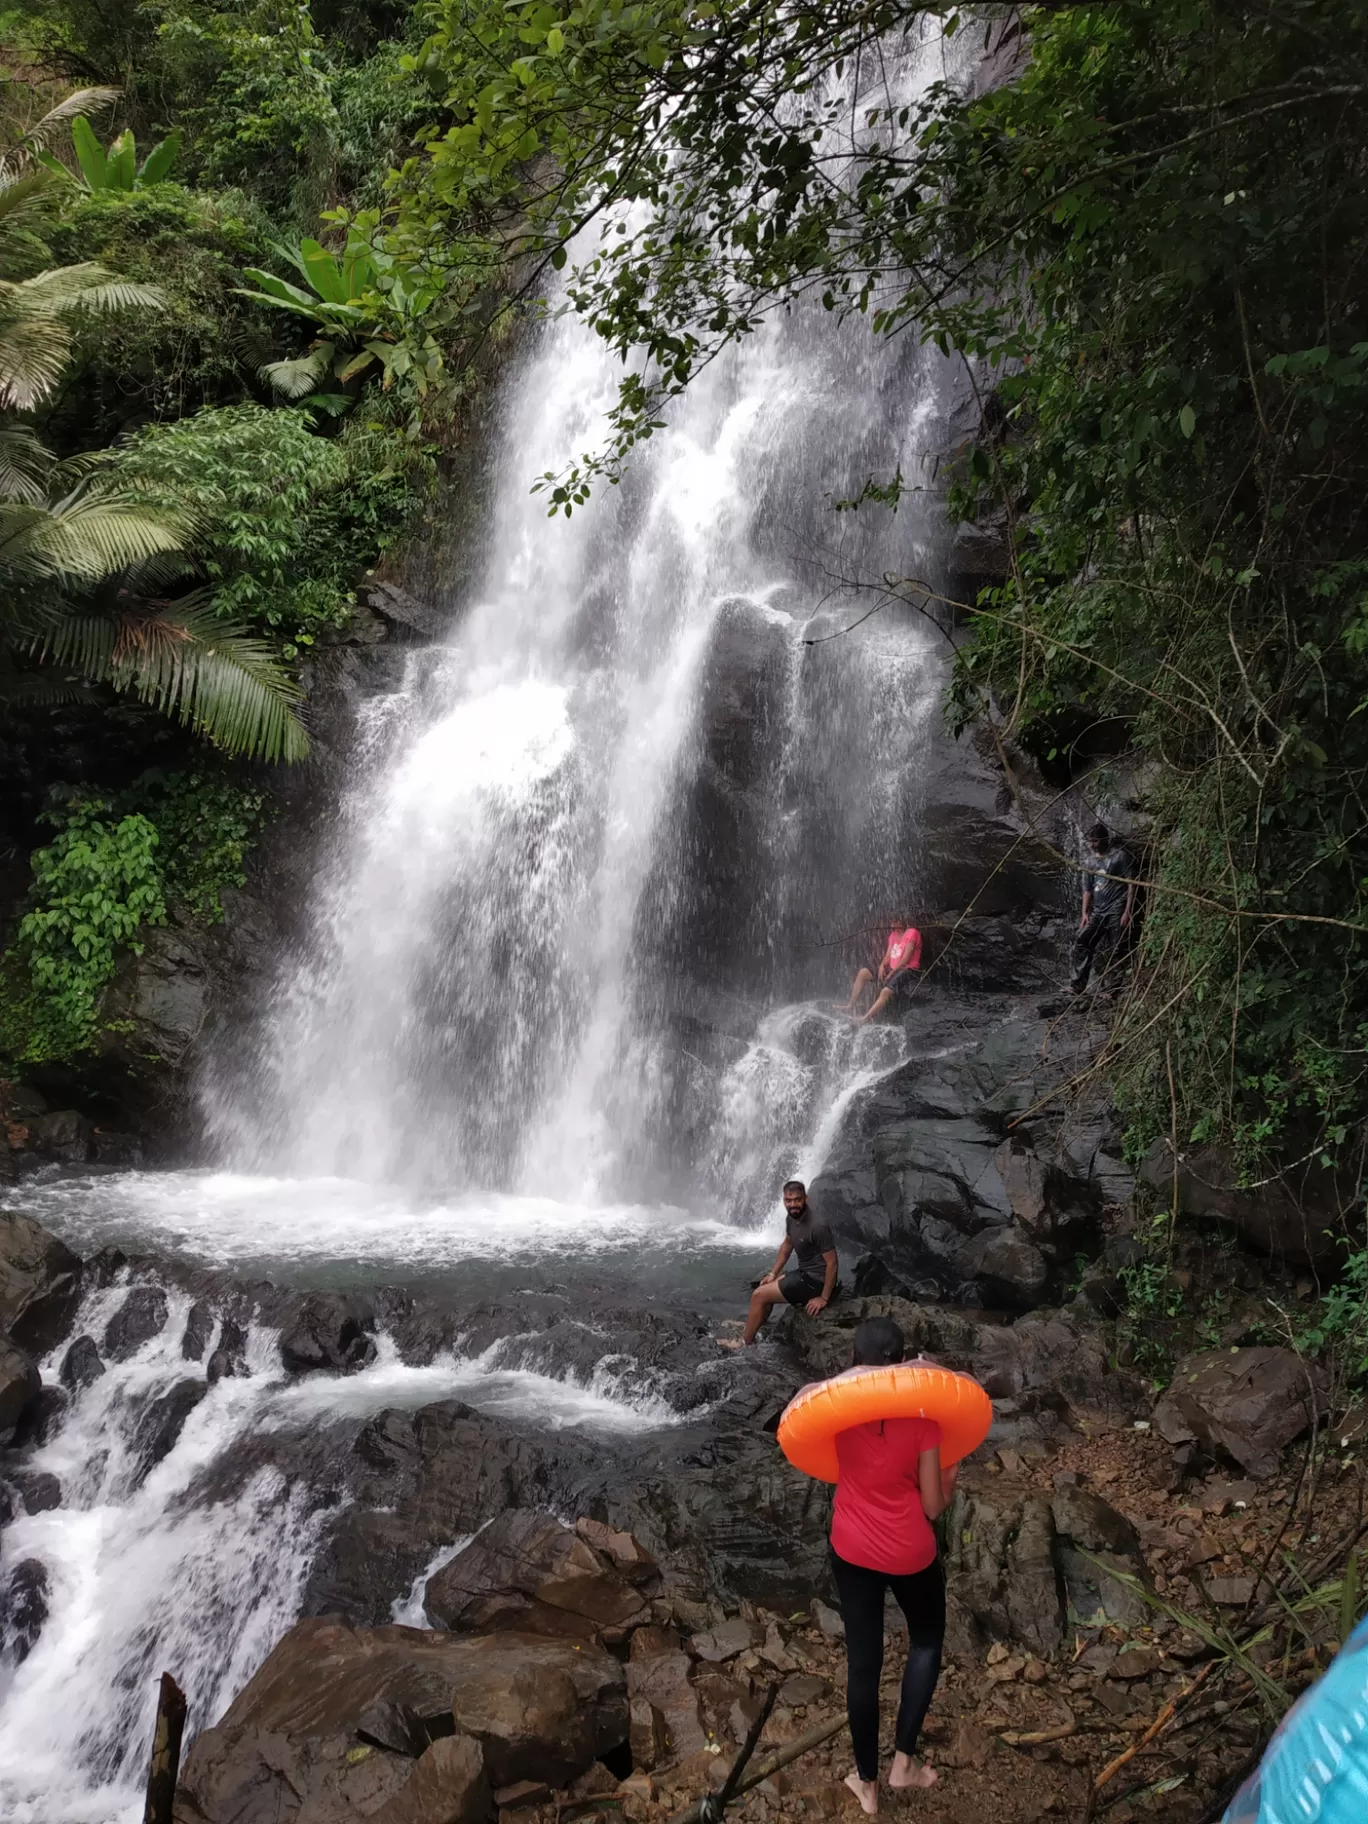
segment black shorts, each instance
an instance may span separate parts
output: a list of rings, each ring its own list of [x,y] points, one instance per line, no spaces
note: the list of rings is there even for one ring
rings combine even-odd
[[[821,1297],[824,1289],[825,1275],[815,1276],[802,1271],[787,1273],[779,1282],[785,1301],[792,1306],[805,1306],[811,1299]],[[834,1285],[832,1295],[834,1301],[839,1288]]]
[[[905,968],[888,978],[883,985],[889,992],[893,1003],[896,1004],[907,999],[915,988],[918,978],[918,972],[910,968]]]

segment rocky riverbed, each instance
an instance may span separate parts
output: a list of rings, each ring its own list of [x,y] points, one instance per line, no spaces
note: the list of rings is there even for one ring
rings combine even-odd
[[[1115,1340],[1090,1299],[1010,1315],[879,1292],[844,1298],[819,1322],[784,1315],[754,1352],[722,1353],[717,1314],[548,1288],[464,1303],[447,1288],[312,1293],[106,1249],[83,1260],[29,1217],[0,1220],[0,1411],[8,1437],[0,1496],[5,1678],[0,1727],[29,1764],[4,1776],[15,1817],[76,1816],[69,1745],[56,1809],[41,1809],[50,1771],[34,1705],[72,1678],[94,1709],[77,1744],[75,1773],[86,1792],[127,1793],[141,1773],[154,1675],[169,1669],[185,1682],[193,1704],[179,1818],[221,1824],[358,1816],[463,1822],[499,1813],[667,1815],[719,1777],[770,1682],[781,1682],[765,1744],[778,1745],[840,1709],[839,1625],[823,1559],[829,1493],[788,1468],[771,1434],[795,1388],[848,1362],[853,1325],[870,1310],[896,1315],[914,1347],[976,1375],[995,1397],[995,1427],[944,1525],[951,1590],[950,1662],[929,1735],[942,1786],[899,1802],[932,1819],[1071,1813],[1104,1759],[1124,1747],[1199,1670],[1204,1646],[1154,1602],[1241,1614],[1261,1598],[1264,1553],[1296,1492],[1284,1469],[1316,1414],[1318,1391],[1287,1350],[1230,1346],[1185,1363],[1157,1408],[1145,1381],[1115,1364]],[[1155,1744],[1175,1780],[1164,1817],[1190,1817],[1246,1739],[1239,1717]],[[847,1804],[839,1740],[771,1778],[746,1802],[753,1817],[832,1815]],[[84,1622],[102,1642],[87,1668],[72,1665]],[[894,1265],[870,1255],[862,1277],[897,1280]]]

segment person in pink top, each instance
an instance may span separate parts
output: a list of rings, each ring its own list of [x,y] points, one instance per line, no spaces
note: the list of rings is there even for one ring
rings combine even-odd
[[[888,1782],[895,1789],[931,1786],[938,1777],[934,1769],[914,1758],[920,1731],[939,1677],[945,1629],[945,1580],[931,1523],[948,1507],[956,1485],[957,1465],[942,1471],[940,1460],[941,1429],[934,1421],[901,1417],[863,1424],[838,1433],[835,1442],[839,1469],[830,1539],[832,1569],[845,1626],[847,1657],[847,1710],[856,1768],[845,1780],[866,1814],[876,1814],[878,1802],[879,1687],[883,1664],[885,1594],[890,1588],[907,1621],[909,1639]],[[854,1342],[854,1367],[891,1365],[905,1359],[905,1340],[900,1327],[888,1317],[870,1317],[857,1326]]]
[[[876,972],[864,967],[858,971],[847,1002],[836,1004],[838,1009],[864,1022],[872,1020],[893,1001],[904,1002],[915,985],[921,960],[922,941],[920,932],[912,925],[895,927],[890,933],[884,953]],[[855,1014],[866,989],[875,988],[875,999],[865,1013]]]

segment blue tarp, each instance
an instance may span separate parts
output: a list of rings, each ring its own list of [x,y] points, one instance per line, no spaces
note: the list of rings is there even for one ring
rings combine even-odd
[[[1364,1824],[1368,1819],[1368,1617],[1353,1632],[1322,1678],[1303,1695],[1277,1729],[1254,1776],[1244,1785],[1225,1815],[1224,1824]]]

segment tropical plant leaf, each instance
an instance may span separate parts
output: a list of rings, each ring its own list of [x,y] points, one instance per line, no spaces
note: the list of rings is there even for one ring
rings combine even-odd
[[[88,119],[83,115],[79,115],[72,121],[71,134],[75,154],[87,187],[94,192],[111,188],[109,162]]]
[[[300,242],[300,260],[309,282],[323,301],[334,304],[345,304],[349,302],[348,288],[335,258],[315,240],[306,238]]]
[[[140,181],[145,185],[157,184],[165,180],[179,153],[182,141],[182,135],[180,129],[176,129],[152,149],[144,163],[140,175]]]
[[[5,321],[0,316],[0,406],[20,410],[31,410],[49,394],[59,381],[70,354],[71,332],[60,315],[33,314]]]
[[[107,158],[108,183],[110,188],[130,192],[134,189],[137,175],[135,137],[131,129],[125,129],[111,145]]]

